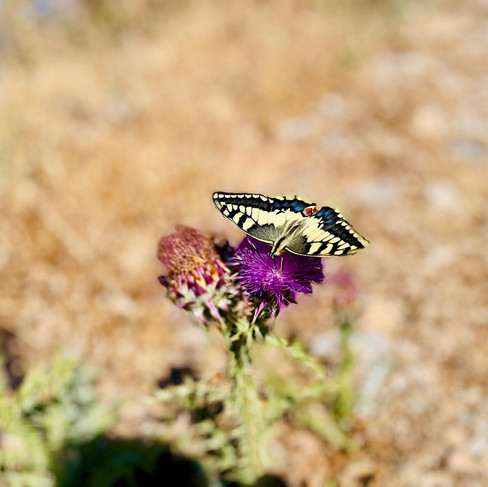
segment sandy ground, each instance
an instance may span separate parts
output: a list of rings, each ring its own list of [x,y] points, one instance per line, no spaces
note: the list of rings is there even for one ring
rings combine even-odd
[[[36,28],[8,18],[0,76],[0,327],[16,336],[19,370],[26,370],[60,351],[96,366],[101,372],[100,397],[134,402],[117,428],[119,434],[146,434],[139,397],[154,390],[157,380],[167,375],[171,367],[190,365],[207,377],[222,367],[218,346],[185,315],[171,307],[155,277],[164,270],[155,257],[157,240],[177,223],[219,233],[237,243],[241,235],[214,208],[210,197],[214,190],[256,192],[272,195],[298,194],[319,204],[338,207],[373,244],[355,257],[327,259],[327,272],[348,269],[357,276],[365,306],[352,341],[357,359],[358,417],[357,451],[339,454],[304,432],[283,425],[282,443],[288,457],[278,472],[292,486],[320,486],[333,477],[344,487],[360,485],[425,487],[488,486],[488,253],[488,64],[488,3],[484,0],[461,2],[384,2],[362,2],[359,6],[308,2],[189,2],[151,16],[134,7],[114,30],[81,23],[75,28],[49,21]],[[336,353],[328,281],[280,316],[276,333],[298,337],[326,362]]]

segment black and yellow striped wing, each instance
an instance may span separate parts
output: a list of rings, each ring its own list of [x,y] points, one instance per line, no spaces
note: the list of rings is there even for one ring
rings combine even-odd
[[[284,250],[297,255],[319,257],[334,255],[345,255],[352,254],[370,243],[358,233],[354,229],[342,216],[338,211],[328,207],[324,207],[318,210],[314,203],[307,202],[297,198],[271,197],[259,194],[215,192],[213,196],[214,203],[221,213],[247,234],[254,238],[272,246],[271,255],[280,255]]]

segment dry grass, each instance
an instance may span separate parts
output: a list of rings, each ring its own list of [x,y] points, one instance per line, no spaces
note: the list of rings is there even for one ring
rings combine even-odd
[[[156,277],[162,270],[154,255],[157,239],[177,222],[229,235],[235,243],[240,236],[214,210],[210,196],[215,189],[284,194],[297,192],[320,203],[338,205],[374,245],[357,257],[330,263],[330,268],[355,268],[367,301],[360,327],[364,333],[379,336],[387,349],[385,359],[397,367],[378,392],[376,413],[366,418],[360,454],[338,461],[341,485],[357,485],[352,465],[369,465],[376,485],[480,485],[488,449],[472,457],[468,446],[478,438],[475,427],[461,423],[466,414],[481,431],[488,426],[481,404],[488,390],[486,281],[488,277],[486,198],[488,192],[486,75],[481,67],[488,54],[483,2],[467,2],[462,9],[443,4],[418,7],[408,4],[402,15],[392,13],[390,5],[375,1],[339,8],[331,2],[234,2],[193,1],[154,10],[151,2],[125,3],[122,11],[99,10],[107,3],[93,2],[90,12],[36,26],[10,11],[0,76],[0,326],[18,336],[25,370],[59,350],[93,364],[101,371],[101,396],[133,400],[155,388],[155,381],[176,365],[191,364],[210,375],[222,365],[211,356],[219,347],[168,305]],[[326,287],[281,318],[282,333],[298,333],[306,343],[330,328],[330,298]],[[324,456],[325,446],[300,436],[301,447],[292,444],[290,430],[283,443],[293,455],[294,471],[282,470],[292,485],[321,485],[330,473],[327,461],[312,474],[306,467]],[[134,407],[119,431],[132,433],[138,428],[139,406]]]

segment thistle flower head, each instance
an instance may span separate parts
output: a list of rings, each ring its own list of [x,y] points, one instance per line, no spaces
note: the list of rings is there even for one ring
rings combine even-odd
[[[239,271],[238,282],[251,297],[257,298],[260,302],[256,310],[256,316],[265,308],[272,315],[278,313],[282,307],[295,302],[297,293],[312,294],[312,284],[322,282],[324,278],[321,258],[304,257],[286,253],[273,258],[270,254],[270,246],[246,236],[237,249],[235,256],[236,261],[239,265]]]
[[[333,305],[336,316],[339,321],[351,317],[357,316],[361,313],[362,307],[361,293],[356,281],[354,274],[348,270],[341,270],[332,274],[330,281],[334,290]]]
[[[205,324],[213,319],[222,322],[222,313],[229,311],[232,299],[238,295],[238,288],[234,285],[229,269],[221,258],[220,250],[226,261],[234,250],[227,245],[217,245],[212,239],[195,229],[179,225],[173,233],[160,239],[158,249],[158,257],[169,269],[168,275],[159,277],[161,284],[166,287],[170,299],[177,305],[192,312]]]

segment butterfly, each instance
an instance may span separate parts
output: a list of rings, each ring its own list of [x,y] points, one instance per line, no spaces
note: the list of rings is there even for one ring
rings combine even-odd
[[[357,250],[369,246],[369,241],[358,233],[344,218],[336,209],[325,206],[318,210],[315,204],[301,200],[296,197],[292,198],[282,197],[270,197],[260,194],[214,192],[213,197],[214,203],[218,210],[228,219],[237,225],[240,229],[253,238],[271,246],[270,256],[274,257],[286,251],[301,256],[319,257],[354,254]]]

